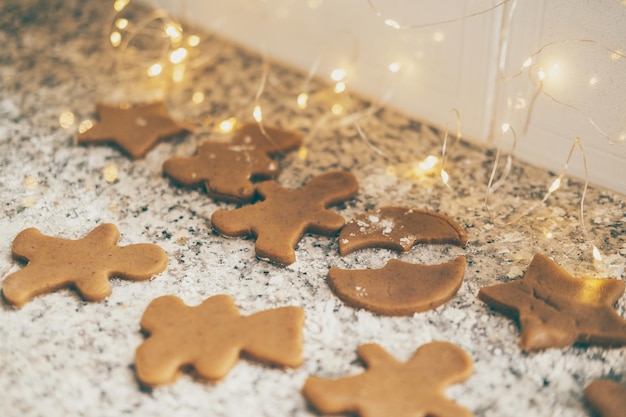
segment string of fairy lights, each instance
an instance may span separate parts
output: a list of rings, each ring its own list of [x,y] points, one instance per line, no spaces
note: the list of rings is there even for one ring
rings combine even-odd
[[[213,58],[197,48],[207,39],[196,33],[188,32],[182,24],[158,7],[139,19],[126,12],[131,0],[114,0],[111,16],[104,28],[106,42],[116,51],[118,73],[120,77],[138,75],[152,79],[158,79],[172,86],[184,81],[187,72],[207,64]],[[300,111],[307,109],[317,94],[330,97],[328,110],[309,131],[309,136],[315,135],[332,118],[341,125],[351,124],[372,150],[383,158],[389,159],[368,136],[360,121],[369,117],[385,107],[393,93],[392,78],[401,76],[403,66],[399,61],[386,64],[389,79],[383,81],[383,93],[364,109],[357,109],[349,87],[350,64],[359,58],[359,43],[355,40],[344,52],[344,64],[336,67],[327,74],[319,73],[320,63],[328,54],[325,49],[337,37],[336,33],[319,52],[294,97],[294,103]],[[510,180],[518,137],[513,125],[506,121],[501,124],[501,132],[496,133],[496,151],[484,198],[484,204],[491,221],[497,225],[510,225],[520,220],[542,205],[561,187],[574,153],[578,150],[584,165],[584,185],[580,198],[579,213],[582,235],[591,248],[591,254],[596,263],[601,263],[604,258],[597,246],[590,241],[585,223],[584,204],[589,181],[585,151],[579,136],[574,139],[561,171],[547,188],[543,196],[523,210],[503,215],[496,213],[490,202],[496,192]],[[605,50],[609,61],[626,60],[626,55],[592,39],[567,39],[546,44],[523,60],[515,74],[506,75],[503,66],[498,67],[500,79],[504,84],[518,79],[526,74],[535,91],[526,106],[527,117],[522,128],[525,132],[533,113],[535,102],[540,95],[580,113],[601,135],[612,143],[624,143],[626,137],[614,137],[602,129],[588,113],[552,94],[546,86],[554,74],[554,68],[545,66],[541,59],[545,51],[563,44],[592,45]],[[447,165],[449,155],[454,145],[463,138],[461,113],[456,109],[451,109],[442,139],[440,155],[429,155],[413,164],[413,172],[416,177],[435,177],[447,189],[454,190],[454,182]],[[449,24],[500,9],[516,0],[503,0],[465,15],[436,21],[413,24],[404,24],[380,11],[375,0],[368,0],[367,5],[384,26],[400,31],[409,31],[432,26]],[[252,108],[250,116],[263,128],[263,111],[261,103],[271,69],[269,59],[263,54],[262,71],[258,87],[251,99]],[[239,121],[238,115],[228,115],[211,124],[211,129],[220,133],[229,133],[235,129]],[[72,112],[66,111],[58,117],[60,125],[66,129],[76,123]],[[328,90],[322,93],[312,91],[311,84],[314,79],[320,79],[329,85]],[[146,38],[156,46],[149,47],[150,54],[141,54],[140,39]],[[196,90],[191,97],[192,104],[204,103],[204,93]],[[78,129],[81,133],[94,125],[89,119],[78,123]],[[502,142],[506,135],[512,140],[508,151],[504,151]],[[300,151],[300,158],[306,158],[306,147]],[[511,19],[512,14],[503,13],[502,19]],[[595,84],[592,76],[588,85]]]

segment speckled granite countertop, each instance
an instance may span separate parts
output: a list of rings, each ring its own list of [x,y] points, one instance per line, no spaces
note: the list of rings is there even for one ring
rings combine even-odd
[[[626,383],[626,349],[572,348],[529,353],[519,351],[517,326],[476,299],[479,287],[521,277],[534,253],[545,253],[574,275],[625,277],[626,235],[624,231],[626,197],[596,188],[588,190],[585,207],[589,236],[584,239],[577,211],[583,185],[569,180],[544,205],[512,226],[495,226],[482,203],[494,154],[463,143],[449,151],[450,190],[436,180],[410,175],[412,164],[441,151],[441,137],[434,131],[388,108],[360,121],[365,132],[388,159],[371,150],[350,124],[343,126],[325,110],[330,102],[321,92],[305,111],[297,108],[294,98],[305,75],[273,64],[261,102],[266,123],[301,131],[306,139],[305,151],[282,158],[279,183],[296,188],[313,176],[332,169],[349,169],[361,183],[358,196],[336,210],[349,219],[373,207],[398,205],[435,210],[452,216],[466,228],[470,239],[466,249],[443,245],[421,245],[402,255],[383,250],[368,250],[340,258],[336,238],[306,236],[297,247],[297,263],[285,268],[255,259],[252,240],[223,238],[211,230],[209,220],[215,209],[234,206],[212,201],[199,189],[178,189],[162,176],[161,163],[171,155],[189,155],[220,119],[249,114],[262,72],[261,58],[216,38],[199,45],[210,58],[206,64],[186,74],[184,81],[162,92],[150,80],[121,77],[113,65],[115,53],[102,34],[112,4],[99,0],[36,1],[1,0],[0,15],[0,278],[23,267],[11,257],[11,241],[20,230],[35,226],[45,234],[77,239],[104,221],[116,224],[122,233],[121,244],[155,242],[168,252],[170,264],[166,271],[150,281],[139,282],[111,279],[112,293],[104,302],[88,303],[67,289],[37,298],[18,310],[0,301],[0,414],[6,416],[304,416],[315,415],[299,393],[307,375],[334,377],[361,372],[354,351],[361,343],[378,342],[399,359],[406,359],[418,346],[436,339],[458,344],[473,358],[476,368],[470,379],[447,390],[449,396],[479,416],[588,416],[582,397],[583,387],[594,378],[605,377]],[[188,304],[197,304],[212,294],[230,294],[244,314],[284,305],[300,305],[306,313],[303,366],[292,371],[272,368],[242,359],[223,382],[205,384],[183,375],[175,384],[148,391],[139,387],[133,369],[133,353],[143,339],[138,320],[150,300],[165,294],[177,294]],[[436,310],[407,317],[383,317],[347,306],[333,295],[326,284],[326,272],[331,265],[347,268],[381,267],[389,258],[425,263],[439,263],[464,253],[468,261],[464,283],[455,298]],[[80,120],[95,119],[95,102],[147,101],[164,96],[172,113],[204,127],[197,134],[163,141],[143,159],[134,162],[110,146],[78,147],[75,138]],[[500,193],[496,200],[504,207],[525,208],[541,197],[554,176],[530,166],[517,163],[511,192]],[[594,264],[589,253],[591,240],[601,249],[605,260]],[[73,115],[64,128],[59,126],[59,116],[69,110]],[[205,99],[196,105],[191,98],[198,91]],[[624,296],[616,308],[625,317]]]

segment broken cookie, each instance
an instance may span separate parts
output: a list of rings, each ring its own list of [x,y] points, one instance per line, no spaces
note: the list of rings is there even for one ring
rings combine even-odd
[[[339,298],[351,305],[369,310],[384,315],[408,315],[433,309],[443,304],[452,298],[458,291],[463,281],[466,259],[462,256],[450,262],[436,265],[426,265],[406,263],[395,259],[390,260],[383,269],[353,270],[346,270],[333,267],[328,271],[328,284]]]
[[[368,248],[383,248],[406,252],[418,243],[449,243],[464,246],[467,241],[467,235],[461,226],[450,217],[435,212],[401,207],[384,207],[360,215],[348,222],[341,232],[339,238],[339,246],[340,254],[344,256],[358,250]]]
[[[346,220],[340,215],[327,209],[328,206],[345,201],[354,196],[358,190],[358,184],[355,177],[349,172],[338,171],[324,174],[310,180],[305,186],[295,190],[286,189],[271,180],[258,184],[257,191],[263,200],[255,204],[232,210],[217,210],[212,216],[211,221],[214,229],[221,234],[227,236],[256,236],[255,248],[257,256],[287,266],[296,260],[294,248],[304,233],[309,232],[324,235],[335,235],[344,225]]]
[[[35,296],[53,291],[63,287],[74,287],[87,300],[102,300],[111,293],[109,277],[115,276],[132,280],[145,280],[165,270],[168,262],[167,256],[161,248],[152,244],[135,244],[122,247],[116,245],[121,235],[113,224],[101,224],[83,238],[74,240],[46,236],[33,227],[19,233],[13,242],[12,249],[14,257],[29,262],[23,269],[6,277],[2,284],[2,291],[6,300],[16,306],[22,306]]]
[[[175,120],[169,116],[165,103],[160,101],[152,103],[139,105],[135,107],[126,107],[112,106],[105,104],[97,104],[97,110],[100,120],[91,128],[78,134],[77,140],[79,144],[91,144],[114,143],[135,159],[143,158],[160,139],[187,131],[193,131],[193,126],[189,123]]]
[[[204,184],[207,194],[213,198],[234,203],[246,203],[251,202],[255,194],[255,186],[252,181],[265,180],[278,176],[279,170],[279,164],[269,157],[280,153],[295,149],[301,145],[302,139],[299,134],[265,126],[262,131],[258,124],[249,123],[237,130],[233,139],[230,143],[217,142],[206,142],[199,145],[194,156],[190,157],[176,157],[168,159],[163,166],[163,172],[177,183],[187,186],[193,186]]]
[[[222,379],[235,364],[242,352],[264,362],[291,367],[296,367],[302,365],[302,331],[304,316],[302,309],[295,307],[285,307],[259,312],[246,317],[240,316],[237,308],[230,297],[226,295],[216,295],[205,300],[202,304],[192,307],[186,305],[177,297],[169,295],[160,297],[152,301],[146,309],[141,320],[141,328],[150,335],[136,350],[135,361],[137,376],[142,383],[151,386],[166,384],[175,381],[183,369],[191,365],[199,376],[211,380]]]
[[[620,384],[611,380],[602,380],[598,379],[593,381],[584,388],[584,397],[587,402],[597,413],[599,417],[624,417],[626,410],[626,386]]]
[[[521,329],[521,347],[525,350],[534,350],[554,347],[561,348],[576,344],[612,346],[626,346],[626,321],[618,315],[613,306],[625,291],[625,282],[617,279],[574,278],[546,256],[536,254],[522,279],[502,284],[481,288],[477,297],[496,310],[517,320]]]
[[[420,347],[407,362],[399,362],[377,344],[368,344],[360,346],[357,351],[358,355],[365,363],[368,369],[359,375],[330,380],[309,376],[303,388],[303,394],[313,406],[323,413],[333,414],[340,413],[355,413],[364,417],[471,417],[473,413],[444,396],[444,392],[449,386],[466,380],[472,373],[472,361],[463,350],[452,344],[445,342],[432,342]]]

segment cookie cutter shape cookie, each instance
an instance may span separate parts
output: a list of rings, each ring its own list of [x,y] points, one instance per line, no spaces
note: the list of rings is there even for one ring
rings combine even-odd
[[[467,242],[467,236],[463,228],[453,219],[445,215],[431,211],[400,207],[384,207],[360,215],[348,222],[339,235],[339,248],[341,256],[345,256],[357,250],[368,248],[383,248],[407,252],[417,243],[435,244],[440,243],[449,243],[464,246]]]
[[[74,287],[85,299],[93,301],[105,299],[111,292],[109,277],[115,276],[133,280],[145,280],[165,270],[168,263],[167,255],[161,248],[153,244],[134,244],[121,247],[116,245],[121,235],[113,224],[102,224],[81,239],[73,240],[43,235],[38,229],[30,228],[19,233],[13,242],[12,249],[14,258],[29,261],[25,268],[6,277],[1,285],[5,300],[16,306],[21,306],[37,295],[50,292],[63,287]]]
[[[231,143],[217,142],[206,142],[199,145],[194,156],[190,157],[174,157],[166,160],[163,166],[163,172],[177,183],[187,186],[199,185],[204,183],[207,194],[214,199],[237,203],[250,203],[255,195],[255,186],[252,181],[272,179],[279,174],[279,164],[269,157],[278,153],[294,149],[301,145],[302,139],[299,134],[269,127],[262,132],[257,124],[247,124],[237,131]]]
[[[344,225],[346,220],[340,215],[327,209],[328,206],[348,200],[358,192],[358,182],[352,173],[341,171],[337,171],[315,177],[302,187],[295,190],[287,189],[272,181],[261,182],[257,187],[257,191],[264,200],[255,204],[232,210],[217,210],[212,216],[211,221],[214,229],[222,235],[233,237],[240,236],[256,236],[255,246],[257,257],[285,265],[292,264],[296,259],[294,248],[304,233],[309,232],[322,235],[335,235]]]
[[[165,103],[160,101],[153,103],[143,104],[133,107],[119,107],[100,103],[96,105],[99,116],[99,122],[89,129],[78,134],[77,141],[81,144],[92,144],[115,143],[135,160],[144,157],[150,149],[154,147],[160,139],[187,131],[193,131],[193,125],[187,122],[175,120],[169,116]]]
[[[623,417],[626,412],[626,387],[614,381],[598,379],[593,381],[584,388],[584,396],[586,401],[597,413],[599,417]]]
[[[205,300],[202,304],[192,307],[186,305],[178,297],[170,295],[160,297],[152,301],[146,309],[141,320],[141,328],[150,335],[136,350],[135,362],[138,379],[147,386],[155,386],[174,382],[184,368],[192,366],[198,375],[209,380],[215,380],[223,378],[235,364],[242,351],[261,361],[290,367],[299,367],[302,363],[302,331],[304,316],[302,309],[290,306],[263,311],[244,317],[240,315],[231,298],[226,295],[216,295]]]
[[[320,412],[329,414],[353,412],[365,417],[471,417],[473,413],[444,396],[444,392],[449,386],[464,381],[471,375],[473,366],[471,358],[460,348],[447,342],[432,342],[420,347],[407,362],[400,362],[390,355],[377,344],[368,344],[360,346],[357,351],[358,355],[365,363],[368,369],[363,374],[332,380],[309,376],[303,388],[303,394]]]
[[[375,312],[384,315],[410,315],[417,312],[421,312],[436,308],[451,299],[458,291],[463,281],[466,259],[462,255],[449,262],[436,265],[413,264],[392,259],[382,269],[360,270],[346,270],[333,267],[328,271],[328,284],[338,297],[348,304]]]
[[[626,321],[618,315],[613,306],[626,290],[624,281],[613,279],[574,278],[546,256],[537,253],[533,259],[522,279],[481,288],[477,297],[496,310],[518,321],[521,329],[520,345],[523,350],[536,350],[554,347],[561,348],[576,344],[591,344],[607,346],[626,346]]]

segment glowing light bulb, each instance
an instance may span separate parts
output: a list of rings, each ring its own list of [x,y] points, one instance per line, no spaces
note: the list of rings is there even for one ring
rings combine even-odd
[[[561,177],[557,177],[559,178],[555,179],[551,186],[550,185],[549,192],[551,193],[555,191],[560,187],[561,183]]]
[[[386,25],[392,28],[396,29],[400,29],[400,27],[399,23],[392,19],[386,19],[384,22]]]
[[[195,104],[199,104],[203,102],[205,98],[205,97],[204,93],[200,91],[196,91],[192,96],[192,102]]]
[[[589,79],[589,85],[593,87],[594,86],[598,83],[599,79],[596,77],[594,76]]]
[[[103,176],[105,180],[109,183],[112,183],[116,181],[118,177],[118,171],[116,165],[112,164],[108,164],[104,169],[103,172]]]
[[[553,233],[550,231],[546,231],[548,230],[544,231],[544,236],[548,239],[552,239],[553,237]]]
[[[346,70],[342,68],[336,68],[338,69],[334,69],[331,73],[331,77],[335,82],[341,81],[345,78],[346,74]]]
[[[130,0],[115,0],[114,5],[114,10],[118,12],[122,11],[128,4]]]
[[[122,38],[121,33],[116,31],[115,31],[111,33],[110,37],[110,41],[113,47],[117,47],[120,45]]]
[[[546,74],[544,70],[543,69],[539,69],[538,74],[537,74],[539,79],[542,81],[546,78]]]
[[[223,133],[227,133],[232,132],[236,124],[237,120],[234,116],[224,120],[219,124],[218,129]]]
[[[510,125],[507,123],[503,123],[501,127],[501,130],[503,134],[508,132],[510,129]]]
[[[523,68],[528,68],[532,63],[533,62],[532,57],[530,57],[526,59],[523,64],[522,63]]]
[[[336,115],[340,115],[343,113],[343,109],[344,110],[342,105],[338,103],[334,103],[331,108],[331,112]]]
[[[188,53],[186,49],[181,47],[171,52],[169,58],[171,63],[175,64],[179,64],[180,63],[186,59]]]
[[[82,121],[81,121],[78,129],[79,133],[83,133],[93,127],[93,123],[91,120],[87,119]]]
[[[449,176],[447,172],[443,169],[442,169],[440,174],[443,182],[446,186],[447,185],[449,180]]]
[[[418,163],[418,167],[423,171],[425,172],[430,171],[439,163],[439,158],[435,157],[437,156],[430,155],[425,158],[425,159]]]
[[[392,73],[397,73],[400,69],[401,65],[399,63],[395,62],[391,63],[388,66],[389,71],[394,72]]]
[[[185,69],[184,65],[176,65],[172,73],[172,80],[177,83],[181,82],[184,79]]]
[[[187,42],[189,46],[194,47],[198,46],[200,42],[200,37],[196,35],[192,35],[187,38]]]
[[[58,120],[59,121],[59,125],[63,128],[67,128],[71,127],[74,123],[75,120],[74,115],[71,111],[68,110],[61,113]]]
[[[297,104],[300,109],[304,109],[307,107],[308,103],[308,94],[306,93],[300,93],[297,98]]]
[[[257,122],[261,122],[262,120],[262,111],[260,106],[258,105],[257,104],[254,108],[253,113],[253,117]]]
[[[306,160],[306,159],[308,155],[308,151],[306,147],[302,146],[299,150],[298,155],[299,159],[302,160]]]
[[[594,259],[598,261],[602,261],[603,259],[603,258],[598,248],[594,245],[592,251]]]
[[[162,65],[159,63],[155,63],[150,66],[147,71],[148,76],[153,77],[160,75],[162,71]]]
[[[342,81],[338,81],[335,86],[334,91],[337,94],[339,94],[345,91],[346,89],[346,84]]]
[[[118,29],[122,30],[126,28],[128,26],[129,22],[127,19],[124,18],[120,18],[115,21],[115,25]]]
[[[176,23],[170,22],[165,25],[164,30],[166,36],[169,37],[172,42],[175,43],[180,41],[182,37],[182,30],[179,25],[176,24]]]

